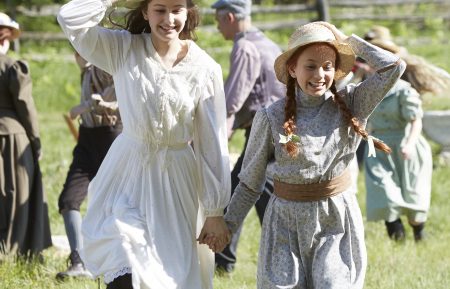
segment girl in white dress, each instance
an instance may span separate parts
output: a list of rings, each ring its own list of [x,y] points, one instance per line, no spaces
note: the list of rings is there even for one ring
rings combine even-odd
[[[103,275],[107,288],[196,289],[212,288],[213,254],[205,245],[198,245],[196,238],[203,223],[214,240],[225,242],[228,236],[221,227],[220,219],[229,200],[230,178],[227,145],[225,105],[221,67],[191,40],[195,38],[193,31],[198,24],[198,12],[191,0],[170,0],[120,1],[133,9],[126,19],[125,30],[113,30],[100,27],[99,23],[116,0],[74,0],[62,7],[57,19],[68,38],[79,53],[90,62],[113,75],[124,130],[113,143],[96,176],[89,185],[88,208],[82,227],[84,246],[81,255],[88,270],[96,276]],[[188,144],[192,141],[194,149]]]

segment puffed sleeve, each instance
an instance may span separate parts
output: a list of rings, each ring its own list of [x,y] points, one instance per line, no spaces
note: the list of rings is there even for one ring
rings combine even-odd
[[[225,220],[231,231],[235,232],[239,228],[249,211],[259,198],[262,193],[266,179],[266,169],[269,161],[273,159],[274,150],[272,134],[268,117],[265,109],[261,109],[256,114],[254,118],[251,131],[242,166],[241,173],[239,174],[240,182],[236,188],[231,201],[227,209]]]
[[[366,120],[386,94],[396,82],[404,71],[406,67],[405,62],[395,55],[390,52],[375,46],[367,42],[355,35],[353,35],[346,40],[357,55],[366,60],[369,65],[377,71],[362,82],[356,85],[348,85],[346,88],[346,101],[354,116],[362,120]]]
[[[125,61],[131,45],[131,34],[123,30],[114,30],[103,28],[98,25],[103,18],[107,9],[112,6],[110,0],[74,0],[61,7],[57,18],[60,25],[69,40],[80,55],[91,63],[111,74],[113,74],[122,66]]]
[[[420,119],[423,117],[422,102],[419,94],[414,88],[410,87],[409,89],[404,89],[400,91],[400,104],[401,114],[404,119],[409,122],[416,119]]]
[[[38,124],[37,113],[32,95],[32,82],[30,72],[28,66],[23,61],[17,61],[9,70],[9,88],[13,98],[14,107],[30,141],[35,157],[38,157],[40,153],[41,147]]]
[[[226,121],[225,99],[223,87],[222,72],[219,65],[215,64],[198,102],[195,112],[194,123],[194,148],[200,182],[199,200],[203,207],[205,216],[222,216],[229,201],[231,188],[230,181],[230,170]]]

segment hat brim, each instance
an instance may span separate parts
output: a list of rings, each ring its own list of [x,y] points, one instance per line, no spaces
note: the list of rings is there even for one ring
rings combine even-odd
[[[20,30],[15,28],[11,28],[12,32],[12,35],[11,40],[15,40],[16,39],[21,35],[21,31]]]
[[[393,53],[397,53],[400,52],[401,48],[401,47],[396,45],[394,42],[388,40],[376,39],[372,39],[374,40],[370,40],[369,42],[374,45],[389,51]]]
[[[339,65],[335,71],[335,76],[333,77],[337,80],[344,78],[352,69],[354,65],[356,57],[351,47],[347,44],[343,43],[334,40],[332,41],[315,41],[307,43],[303,43],[292,48],[283,53],[276,58],[274,65],[275,72],[277,77],[279,81],[285,84],[287,83],[288,77],[287,65],[286,64],[289,59],[298,49],[302,47],[310,44],[323,43],[329,44],[335,48],[338,54],[339,60]]]
[[[21,31],[22,30],[18,29],[18,24],[17,27],[15,27],[11,25],[9,25],[1,24],[0,27],[6,27],[10,29],[12,34],[10,39],[8,40],[14,40],[18,38],[21,34]]]

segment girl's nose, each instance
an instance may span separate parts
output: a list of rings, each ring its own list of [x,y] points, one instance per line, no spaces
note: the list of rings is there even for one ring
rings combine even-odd
[[[170,13],[167,13],[166,17],[166,21],[171,24],[174,22],[174,14]]]
[[[316,70],[315,75],[315,77],[319,78],[323,78],[325,74],[324,69],[321,67],[320,67]]]

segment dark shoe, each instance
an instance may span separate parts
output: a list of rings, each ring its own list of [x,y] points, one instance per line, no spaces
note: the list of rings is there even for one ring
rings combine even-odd
[[[413,227],[414,240],[417,242],[423,241],[425,237],[424,231],[424,227],[425,223],[421,223],[423,224],[415,225],[411,225],[412,229]]]
[[[128,273],[127,274],[120,276],[114,279],[111,283],[107,284],[107,285],[106,289],[133,289],[132,284],[132,274]]]
[[[234,264],[230,263],[225,264],[217,263],[216,262],[215,269],[215,273],[219,276],[224,276],[229,274],[233,272],[234,268]]]
[[[404,227],[402,223],[401,219],[397,219],[396,221],[390,222],[385,221],[385,223],[387,230],[388,235],[390,239],[397,241],[404,241],[405,239],[405,232]]]
[[[69,257],[68,263],[69,263],[68,269],[66,271],[60,272],[56,275],[56,279],[61,280],[71,277],[88,278],[92,279],[93,278],[91,273],[85,269],[84,265],[77,251],[72,251]]]

